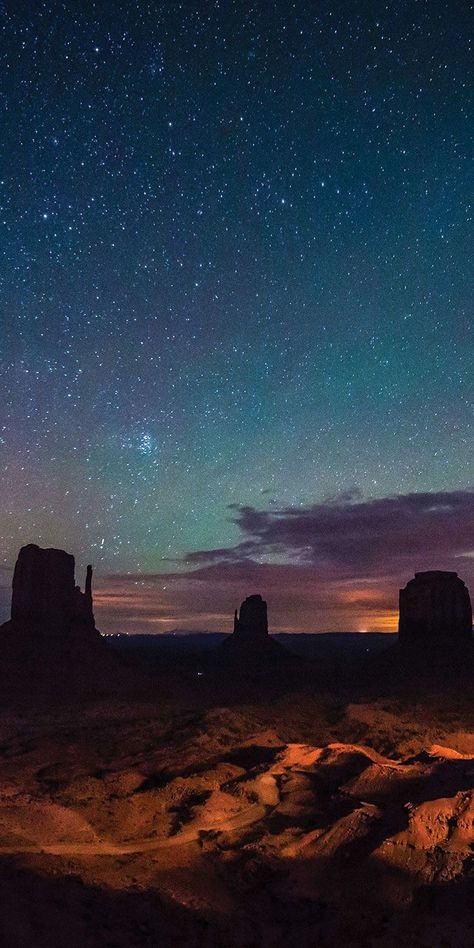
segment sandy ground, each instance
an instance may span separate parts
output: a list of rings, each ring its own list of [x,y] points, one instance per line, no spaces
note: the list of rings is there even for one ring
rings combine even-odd
[[[0,869],[3,895],[0,916],[0,944],[6,948],[129,948],[133,946],[268,946],[390,948],[403,944],[415,948],[471,948],[474,944],[474,707],[461,689],[385,696],[318,693],[306,683],[286,689],[258,682],[227,705],[222,703],[222,687],[178,678],[157,683],[155,694],[64,702],[58,707],[4,709],[0,716]]]

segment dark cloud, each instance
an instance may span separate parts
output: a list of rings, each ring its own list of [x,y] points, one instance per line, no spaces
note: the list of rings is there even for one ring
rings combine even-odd
[[[399,588],[418,570],[434,568],[457,570],[474,589],[474,490],[403,495],[366,501],[353,491],[308,507],[257,510],[249,506],[232,505],[233,518],[244,536],[237,546],[192,552],[184,559],[189,571],[139,575],[119,575],[102,579],[104,589],[98,606],[110,628],[112,606],[115,622],[132,631],[168,629],[177,625],[189,628],[230,629],[233,610],[248,593],[259,591],[268,599],[272,630],[318,631],[360,629],[388,629],[396,627]]]
[[[289,507],[278,510],[261,510],[248,506],[232,507],[236,514],[234,519],[246,539],[233,548],[195,552],[186,557],[189,563],[222,562],[237,562],[264,556],[281,555],[317,566],[325,576],[355,577],[367,574],[377,576],[395,573],[411,565],[413,560],[420,569],[427,563],[431,565],[469,555],[474,548],[474,490],[456,492],[416,493],[363,501],[358,494],[352,492],[306,508]]]

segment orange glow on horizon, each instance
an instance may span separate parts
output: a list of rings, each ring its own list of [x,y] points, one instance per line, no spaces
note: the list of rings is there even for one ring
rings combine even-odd
[[[362,633],[381,632],[393,633],[398,631],[398,610],[388,610],[371,616],[367,621],[361,623],[358,630]]]
[[[167,576],[165,584],[161,576],[144,576],[143,582],[137,582],[137,577],[115,576],[100,578],[94,594],[94,605],[99,629],[108,633],[166,633],[177,629],[188,631],[232,632],[234,608],[238,607],[248,590],[258,586],[268,605],[270,631],[274,633],[306,633],[311,634],[352,631],[393,633],[397,630],[398,612],[393,603],[391,584],[362,579],[350,584],[346,581],[325,581],[311,573],[295,578],[294,571],[267,569],[257,577],[226,573],[217,579],[213,576],[205,581],[196,581],[193,575],[186,580]]]

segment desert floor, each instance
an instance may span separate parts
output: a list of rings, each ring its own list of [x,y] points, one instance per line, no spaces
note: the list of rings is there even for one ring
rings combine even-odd
[[[468,681],[434,681],[383,687],[376,669],[369,676],[320,674],[304,664],[247,674],[194,661],[170,663],[147,677],[128,660],[118,676],[120,685],[69,693],[51,676],[45,688],[9,696],[0,714],[0,944],[6,948],[125,948],[133,946],[299,946],[379,948],[472,948],[474,941],[474,704]]]

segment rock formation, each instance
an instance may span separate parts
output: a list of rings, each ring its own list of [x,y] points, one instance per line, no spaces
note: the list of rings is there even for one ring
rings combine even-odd
[[[456,646],[470,643],[472,639],[472,611],[469,593],[464,583],[455,572],[439,571],[415,572],[415,578],[409,581],[404,589],[400,589],[399,606],[399,643],[403,646],[413,646],[420,645],[425,649],[438,646],[446,646],[453,650]]]
[[[226,656],[247,678],[255,672],[262,673],[268,667],[275,669],[275,662],[282,662],[290,656],[281,644],[276,641],[268,632],[267,604],[259,594],[254,594],[247,597],[242,603],[239,610],[235,610],[233,634],[229,635],[217,649],[217,655]]]
[[[92,598],[92,567],[88,565],[84,592],[76,585],[74,576],[75,562],[72,555],[57,549],[43,549],[33,543],[20,549],[15,567],[12,588],[11,621],[5,624],[13,634],[11,639],[19,646],[23,644],[36,644],[42,648],[50,641],[56,650],[61,643],[68,647],[86,645],[98,640],[99,634],[95,627]]]
[[[91,588],[92,568],[88,565],[85,592],[75,585],[74,573],[75,563],[73,556],[61,550],[55,549],[42,549],[33,543],[20,549],[14,572],[12,590],[11,621],[18,627],[46,629],[52,634],[69,634],[77,623],[94,628],[94,618],[92,608],[92,593]]]
[[[240,608],[240,615],[238,615],[238,610],[235,610],[233,635],[242,641],[253,642],[257,642],[268,637],[267,603],[262,598],[260,594],[254,594],[245,599]]]
[[[33,543],[20,549],[15,567],[12,588],[11,619],[0,627],[0,704],[31,703],[83,700],[88,696],[115,694],[119,686],[125,693],[128,688],[142,687],[142,679],[122,664],[95,627],[92,594],[92,567],[88,565],[84,591],[74,582],[75,561],[72,555],[57,549],[43,549]]]
[[[95,622],[93,613],[92,590],[92,565],[87,565],[86,571],[85,588],[83,593],[79,586],[75,586],[74,615],[74,621],[85,623],[90,626],[95,627]]]

